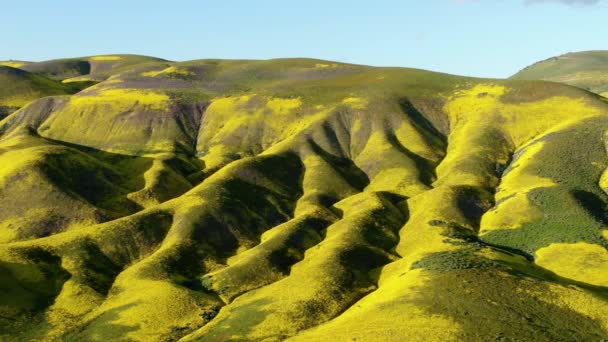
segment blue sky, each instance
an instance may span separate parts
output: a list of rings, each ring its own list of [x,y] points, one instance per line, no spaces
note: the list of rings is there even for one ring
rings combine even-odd
[[[183,0],[161,1],[120,0],[86,1],[62,0],[19,0],[0,2],[0,30],[3,34],[0,45],[0,59],[43,60],[63,57],[118,53],[146,54],[173,60],[185,60],[203,58],[243,58],[262,59],[280,57],[310,57],[381,66],[406,66],[479,77],[507,77],[532,62],[571,51],[608,49],[608,0],[368,0],[364,1],[318,0],[291,1],[267,0],[244,1],[228,0]]]

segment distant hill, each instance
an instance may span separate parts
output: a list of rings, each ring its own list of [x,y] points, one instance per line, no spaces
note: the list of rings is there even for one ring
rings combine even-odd
[[[69,94],[74,92],[73,87],[61,83],[61,82],[50,79],[44,76],[8,66],[0,65],[0,119],[6,116],[10,113],[30,102],[44,96]]]
[[[608,339],[608,158],[605,135],[608,128],[608,100],[582,89],[554,82],[470,78],[415,69],[373,67],[313,59],[231,60],[206,59],[182,62],[116,55],[27,64],[2,69],[8,76],[3,91],[21,96],[27,93],[17,82],[58,90],[54,97],[42,92],[0,122],[0,340],[151,341],[599,341]],[[65,90],[75,81],[79,89]]]
[[[527,67],[516,74],[511,78],[525,80],[546,80],[564,83],[579,87],[608,97],[608,51],[586,51],[582,52],[569,53],[544,60]]]
[[[137,67],[146,70],[151,67],[156,68],[168,66],[167,61],[159,58],[135,55],[101,55],[85,57],[60,59],[39,62],[17,61],[0,61],[0,119],[19,108],[36,99],[51,95],[72,94],[105,79],[125,71],[130,71]]]
[[[25,70],[43,75],[50,78],[69,82],[72,81],[100,81],[106,79],[110,76],[121,71],[125,68],[131,68],[139,64],[163,62],[168,62],[159,58],[136,55],[101,55],[97,56],[93,56],[74,58],[59,59],[33,63],[31,62],[24,64],[21,68]]]

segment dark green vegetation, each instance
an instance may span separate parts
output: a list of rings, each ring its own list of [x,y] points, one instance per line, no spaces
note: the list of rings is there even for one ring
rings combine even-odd
[[[378,68],[307,59],[281,59],[264,61],[212,60],[173,62],[133,55],[112,55],[40,62],[5,62],[7,75],[27,85],[2,87],[6,98],[34,94],[32,99],[11,107],[0,125],[0,339],[9,340],[241,341],[245,340],[362,341],[530,340],[541,341],[603,340],[608,338],[608,181],[605,133],[608,126],[608,102],[598,95],[567,85],[538,81],[476,79],[403,68]]]

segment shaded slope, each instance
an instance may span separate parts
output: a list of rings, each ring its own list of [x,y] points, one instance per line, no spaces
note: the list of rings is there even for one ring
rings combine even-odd
[[[159,58],[136,55],[100,55],[98,56],[93,56],[74,58],[58,59],[39,62],[31,62],[18,66],[24,70],[43,75],[53,79],[66,81],[70,78],[69,82],[80,81],[97,81],[104,80],[116,73],[127,68],[133,67],[139,64],[159,62],[167,62]]]
[[[0,120],[33,100],[52,95],[73,94],[98,82],[125,71],[129,71],[138,65],[145,70],[151,66],[153,68],[165,65],[167,61],[153,57],[133,55],[103,55],[78,58],[59,59],[40,62],[8,61],[0,61]]]
[[[545,80],[565,83],[589,90],[604,96],[608,95],[608,51],[586,51],[582,52],[570,53],[544,60],[527,67],[516,74],[511,78],[525,80]]]
[[[73,93],[78,89],[71,86],[68,86],[40,75],[31,73],[9,66],[0,65],[0,120],[7,116],[14,111],[32,101],[45,96],[69,94]]]
[[[0,157],[11,161],[19,153],[27,159],[0,170],[2,177],[33,173],[37,182],[1,182],[0,202],[13,216],[23,216],[26,223],[6,224],[7,231],[39,224],[24,212],[40,206],[76,221],[43,234],[17,235],[0,243],[4,292],[0,292],[0,323],[7,339],[160,340],[355,340],[598,340],[608,336],[606,257],[604,171],[608,162],[603,142],[608,106],[594,94],[556,83],[472,79],[411,69],[378,68],[304,59],[262,61],[201,60],[121,73],[73,96],[41,99],[0,122]],[[116,215],[94,222],[73,209],[78,206]],[[12,208],[7,204],[19,194],[39,197]],[[567,260],[556,261],[562,248],[568,251]],[[118,212],[127,202],[133,205],[130,212]]]

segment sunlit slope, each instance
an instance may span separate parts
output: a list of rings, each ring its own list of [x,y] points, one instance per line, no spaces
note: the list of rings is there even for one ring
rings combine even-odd
[[[546,80],[564,83],[576,86],[602,95],[606,97],[608,94],[608,51],[587,51],[583,52],[570,53],[544,60],[527,67],[516,74],[511,78],[525,80]]]
[[[127,70],[74,95],[42,98],[0,121],[0,329],[7,340],[54,340],[219,341],[238,340],[366,341],[527,340],[546,341],[601,340],[608,337],[608,260],[606,218],[607,158],[604,135],[608,125],[608,104],[597,95],[556,83],[472,79],[411,69],[370,67],[306,59],[262,61],[201,60]]]

